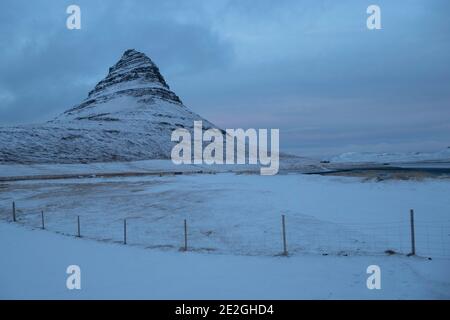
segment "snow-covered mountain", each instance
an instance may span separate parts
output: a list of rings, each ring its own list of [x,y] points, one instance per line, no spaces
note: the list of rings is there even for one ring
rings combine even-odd
[[[64,163],[126,161],[148,159],[160,159],[169,158],[173,143],[170,139],[172,130],[184,127],[192,132],[194,120],[201,120],[205,130],[215,126],[187,108],[176,94],[172,92],[154,62],[143,53],[131,49],[126,50],[118,62],[110,68],[107,76],[97,84],[84,101],[68,110],[53,120],[39,125],[26,125],[11,127],[0,127],[0,163]]]

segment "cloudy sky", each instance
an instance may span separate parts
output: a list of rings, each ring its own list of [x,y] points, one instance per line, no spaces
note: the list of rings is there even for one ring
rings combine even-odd
[[[143,1],[7,1],[3,0],[0,12],[0,125],[32,123],[48,120],[84,99],[91,88],[106,75],[109,67],[115,63],[126,49],[134,48],[149,55],[159,67],[169,85],[191,109],[223,128],[280,128],[280,144],[284,150],[306,155],[327,155],[350,151],[433,151],[450,145],[450,0],[340,0],[309,0],[269,1],[263,0]],[[66,29],[66,7],[74,3],[81,7],[82,30]],[[381,6],[382,30],[368,30],[366,26],[367,8],[371,3]]]

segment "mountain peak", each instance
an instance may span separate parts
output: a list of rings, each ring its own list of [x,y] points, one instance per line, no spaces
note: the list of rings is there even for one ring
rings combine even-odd
[[[128,49],[123,54],[119,60],[110,68],[107,76],[97,84],[93,90],[89,92],[88,97],[80,104],[66,111],[55,119],[57,121],[62,120],[94,118],[99,119],[97,114],[102,114],[102,120],[105,114],[110,114],[113,112],[122,112],[135,113],[139,110],[147,109],[160,102],[167,102],[179,106],[183,106],[182,102],[178,96],[173,92],[170,89],[155,63],[145,54],[134,49]],[[126,102],[125,99],[131,99]],[[134,108],[130,107],[134,104]]]
[[[0,129],[0,163],[67,163],[90,162],[127,161],[150,159],[169,159],[174,143],[171,137],[173,130],[181,128],[194,132],[194,121],[202,121],[204,129],[214,128],[213,124],[187,108],[175,93],[170,90],[154,62],[146,55],[133,49],[125,51],[117,63],[110,68],[107,76],[96,85],[95,89],[90,92],[88,98],[52,120],[40,125],[17,127],[9,129]]]
[[[145,54],[134,49],[128,49],[123,54],[119,61],[109,69],[108,75],[96,85],[94,89],[89,94],[89,98],[97,97],[109,92],[114,91],[133,88],[158,88],[169,89],[169,87],[164,79],[155,63]]]
[[[124,55],[124,56],[136,53],[142,53],[134,49],[128,49],[126,50],[125,51],[123,55]]]

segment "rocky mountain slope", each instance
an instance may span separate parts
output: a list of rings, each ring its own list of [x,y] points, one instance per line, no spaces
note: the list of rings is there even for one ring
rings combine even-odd
[[[107,76],[97,84],[82,103],[68,110],[53,120],[39,125],[27,125],[11,127],[0,127],[0,163],[78,163],[159,159],[169,158],[173,144],[170,139],[172,130],[179,128],[193,129],[193,121],[202,119],[204,130],[215,126],[188,109],[176,94],[172,92],[155,64],[144,54],[132,49],[126,51],[118,62],[110,68]]]

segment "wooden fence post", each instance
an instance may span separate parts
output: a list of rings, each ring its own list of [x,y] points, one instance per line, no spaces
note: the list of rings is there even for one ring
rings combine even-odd
[[[13,222],[16,222],[16,208],[15,203],[13,200],[12,206]]]
[[[45,229],[44,217],[44,213],[45,212],[41,211],[41,215],[42,229]]]
[[[285,217],[285,215],[282,215],[282,226],[283,244],[283,255],[287,256],[288,254],[287,248],[286,235]]]
[[[124,220],[124,243],[126,246],[127,242],[127,223],[125,218]]]
[[[81,237],[80,226],[80,216],[77,216],[77,221],[78,231],[78,235],[76,236]]]
[[[414,211],[412,208],[410,211],[410,219],[411,237],[411,253],[408,255],[414,255],[416,254],[415,241],[415,233],[414,216]]]
[[[184,221],[184,251],[187,251],[188,249],[187,231],[187,222],[185,218]]]

